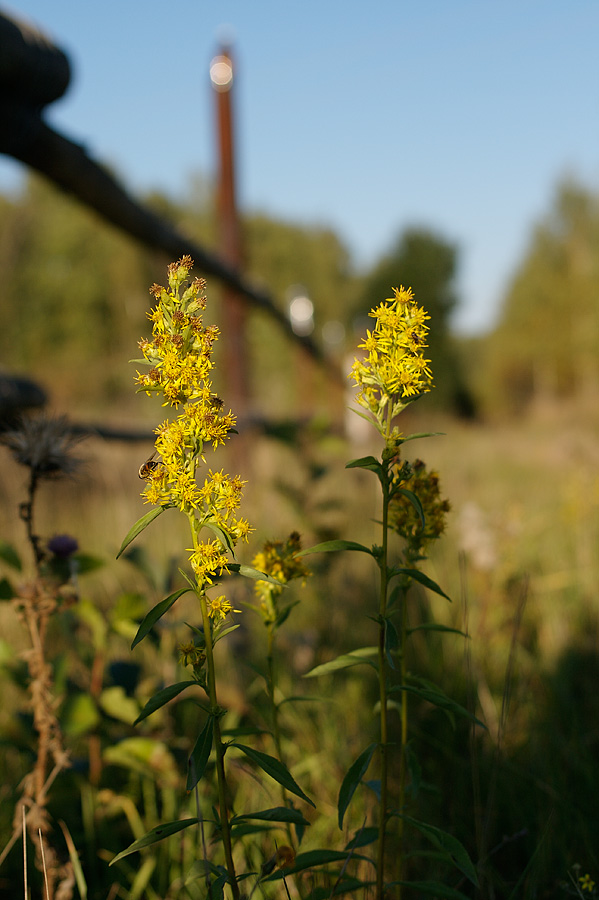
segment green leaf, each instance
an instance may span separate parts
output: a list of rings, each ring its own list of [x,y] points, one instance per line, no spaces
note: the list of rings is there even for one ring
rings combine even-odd
[[[343,819],[348,806],[355,792],[368,768],[377,745],[373,743],[364,750],[350,767],[342,782],[339,793],[338,806],[338,825],[341,830],[343,826]]]
[[[448,712],[465,717],[477,724],[486,729],[484,723],[478,719],[465,708],[449,697],[438,687],[428,682],[425,682],[418,685],[397,685],[390,688],[390,692],[396,692],[405,691],[411,693],[432,704]]]
[[[276,759],[262,752],[236,742],[232,742],[231,746],[235,747],[240,750],[266,773],[290,792],[301,798],[314,807],[316,806],[297,784],[283,763]]]
[[[226,549],[234,556],[234,548],[230,537],[217,523],[210,519],[208,519],[202,522],[202,527],[208,528]]]
[[[79,692],[67,697],[61,713],[61,721],[62,729],[69,738],[80,737],[88,733],[98,725],[101,718],[94,700],[89,693]]]
[[[22,564],[18,554],[12,545],[3,540],[0,540],[0,559],[8,565],[18,571],[22,571]]]
[[[320,849],[315,849],[297,855],[292,866],[279,869],[262,880],[267,881],[279,880],[287,876],[316,866],[327,865],[331,863],[344,862],[349,858],[374,864],[372,860],[368,857],[348,851],[349,852]]]
[[[376,428],[377,428],[377,422],[374,416],[369,415],[354,407],[348,407],[349,410],[363,419]]]
[[[397,812],[397,816],[419,831],[430,840],[432,844],[443,852],[474,886],[478,888],[478,881],[474,867],[467,852],[459,840],[446,832],[433,826]]]
[[[184,829],[197,824],[198,818],[189,818],[187,819],[174,821],[157,826],[151,830],[112,859],[109,864],[111,866],[118,861],[131,854],[160,841],[177,833]]]
[[[278,586],[279,587],[287,587],[276,579],[250,566],[234,563],[232,563],[227,565],[230,571],[255,580],[262,580]]]
[[[82,575],[97,570],[105,565],[105,561],[99,557],[95,557],[89,554],[77,554],[71,558],[77,563],[77,574]]]
[[[139,709],[138,703],[133,697],[129,697],[121,685],[114,685],[103,690],[98,699],[99,705],[105,713],[113,718],[131,725],[136,719]]]
[[[451,598],[431,579],[419,570],[417,569],[396,566],[391,568],[389,573],[391,578],[397,575],[405,575],[418,582],[432,591],[444,597],[451,602]]]
[[[147,635],[156,623],[174,604],[182,595],[189,591],[189,588],[182,588],[170,595],[159,603],[148,612],[142,621],[131,645],[131,649],[134,649]]]
[[[221,735],[234,738],[261,735],[271,735],[272,733],[268,730],[255,726],[243,726],[227,728],[221,728]]]
[[[378,840],[379,831],[378,827],[371,826],[369,827],[363,827],[356,832],[351,840],[344,846],[347,851],[369,845]]]
[[[418,631],[431,631],[453,633],[460,635],[466,638],[470,637],[468,634],[458,629],[447,626],[437,623],[432,622],[430,623],[425,623],[406,630],[408,635]]]
[[[301,550],[295,554],[298,558],[310,554],[320,552],[326,552],[345,551],[343,550],[364,552],[373,556],[372,549],[356,542],[345,540],[331,540],[316,545],[312,547]]]
[[[401,439],[401,443],[403,443],[414,440],[419,439],[426,438],[434,436],[440,436],[444,434],[443,432],[438,432],[428,433],[424,432],[422,433],[416,433],[406,436]]]
[[[354,468],[362,468],[362,469],[374,472],[383,484],[385,477],[383,467],[380,461],[371,456],[361,458],[352,460],[345,464],[345,469]]]
[[[221,630],[215,630],[213,633],[213,645],[215,646],[217,642],[232,632],[240,628],[240,624],[237,624],[226,627]]]
[[[198,737],[188,761],[188,772],[186,788],[188,792],[193,790],[202,777],[208,762],[212,748],[213,740],[214,718],[210,715],[202,731]]]
[[[0,581],[0,600],[11,600],[15,596],[15,592],[12,587],[8,579],[2,578]]]
[[[159,506],[151,510],[139,519],[132,527],[124,539],[116,557],[118,559],[130,543],[155,519],[169,507],[167,506]]]
[[[154,694],[146,704],[141,712],[133,724],[137,724],[167,703],[188,687],[193,686],[199,686],[197,682],[193,680],[187,680],[169,686]]]
[[[371,666],[376,669],[376,664],[366,657],[377,655],[378,651],[377,647],[366,647],[355,650],[348,654],[344,654],[328,662],[317,666],[304,675],[305,678],[320,676],[335,671],[362,664],[366,664]]]
[[[305,826],[310,825],[310,822],[303,816],[299,810],[287,807],[277,807],[257,812],[233,816],[231,819],[231,825],[247,820],[258,820],[293,823]]]
[[[425,525],[425,517],[423,508],[421,502],[415,493],[405,488],[398,487],[393,491],[392,496],[396,496],[398,493],[404,495],[414,507],[419,517],[422,529]]]
[[[444,900],[468,900],[467,896],[459,891],[438,882],[428,881],[424,882],[420,881],[394,881],[386,885],[387,888],[400,885],[412,888],[419,893],[433,895],[437,898],[444,898]]]

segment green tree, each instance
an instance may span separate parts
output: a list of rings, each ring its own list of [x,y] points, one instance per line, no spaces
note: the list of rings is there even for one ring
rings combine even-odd
[[[564,397],[596,394],[599,372],[597,353],[599,342],[599,197],[570,179],[558,185],[551,210],[534,229],[528,247],[508,289],[498,326],[488,341],[488,357],[490,368],[490,402],[497,407],[515,411],[530,402],[554,401]]]
[[[44,383],[52,396],[76,402],[85,396],[87,403],[111,401],[129,381],[128,372],[118,376],[125,344],[143,328],[146,293],[141,287],[153,268],[147,255],[132,241],[101,221],[77,202],[36,177],[30,176],[20,197],[0,206],[0,255],[3,265],[0,299],[6,312],[0,336],[0,355],[5,367],[26,372]]]

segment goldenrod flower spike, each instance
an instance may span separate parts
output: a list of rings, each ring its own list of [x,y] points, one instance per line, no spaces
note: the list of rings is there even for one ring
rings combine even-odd
[[[358,347],[366,352],[364,357],[354,361],[350,375],[359,387],[356,401],[375,417],[375,425],[386,439],[390,434],[390,421],[406,406],[420,395],[429,391],[432,386],[432,374],[429,360],[425,358],[428,329],[426,322],[431,317],[415,301],[411,288],[393,288],[395,296],[386,300],[368,314],[376,320],[376,324]]]
[[[223,401],[213,392],[210,375],[213,366],[212,351],[220,333],[215,326],[203,324],[202,313],[206,305],[205,282],[197,277],[186,286],[193,261],[187,256],[168,266],[168,289],[156,284],[149,290],[158,303],[148,315],[153,324],[151,339],[143,339],[138,343],[150,370],[145,374],[136,373],[139,389],[149,394],[163,394],[163,405],[181,410],[174,421],[166,420],[155,429],[156,463],[146,469],[143,495],[147,504],[176,507],[188,515],[195,540],[189,556],[200,590],[212,584],[221,572],[226,571],[227,551],[241,539],[247,539],[251,529],[246,519],[236,517],[244,484],[242,479],[209,470],[202,486],[196,480],[198,467],[205,464],[204,450],[211,445],[214,450],[226,441],[235,427],[236,419],[231,411],[226,412]],[[205,524],[215,526],[225,534],[227,547],[219,539],[201,543],[198,535]],[[222,618],[222,607],[212,607],[211,616]]]

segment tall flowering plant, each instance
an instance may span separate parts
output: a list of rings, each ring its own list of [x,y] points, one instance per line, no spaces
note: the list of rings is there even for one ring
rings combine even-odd
[[[426,355],[429,315],[416,301],[411,289],[395,288],[392,296],[369,313],[376,322],[358,348],[363,352],[355,360],[350,373],[358,388],[356,413],[366,419],[379,433],[383,445],[380,459],[371,455],[350,461],[346,468],[363,468],[377,475],[382,494],[380,543],[369,547],[352,541],[340,540],[326,542],[302,552],[358,551],[370,554],[379,571],[378,609],[373,617],[378,627],[377,645],[360,648],[313,669],[308,675],[315,676],[364,663],[374,669],[378,682],[379,741],[366,747],[351,766],[341,785],[338,802],[338,822],[340,829],[353,796],[378,752],[378,780],[369,782],[378,796],[378,821],[373,831],[368,830],[350,849],[365,845],[368,834],[375,834],[376,898],[401,897],[404,875],[405,842],[404,827],[406,823],[420,831],[435,845],[436,851],[458,866],[464,876],[476,884],[476,873],[463,847],[451,836],[408,815],[407,790],[410,763],[414,758],[408,742],[408,697],[415,695],[454,713],[470,715],[439,688],[410,675],[406,652],[410,635],[417,629],[453,630],[431,623],[410,627],[408,592],[414,581],[445,597],[443,590],[419,569],[426,546],[443,532],[449,503],[441,498],[438,476],[419,461],[412,464],[401,458],[402,447],[409,440],[430,436],[425,434],[402,435],[395,420],[405,408],[432,388],[432,372]],[[391,754],[396,750],[389,736],[389,713],[391,705],[399,706],[401,725],[398,751],[398,789],[395,798],[390,793]],[[421,893],[448,896],[445,886],[432,881],[418,884]],[[404,540],[398,562],[392,562],[390,538],[394,532]],[[463,897],[456,889],[450,896]]]
[[[192,575],[180,571],[187,585],[165,598],[144,617],[132,645],[133,649],[183,594],[190,591],[198,598],[201,626],[192,628],[192,639],[180,647],[180,662],[191,670],[191,678],[162,689],[149,700],[137,719],[138,723],[188,688],[199,685],[207,695],[206,720],[188,759],[187,790],[192,792],[204,774],[210,758],[214,754],[218,795],[216,830],[224,851],[225,867],[204,859],[206,883],[221,896],[224,884],[228,884],[234,900],[239,897],[233,842],[236,827],[240,830],[242,817],[231,815],[224,759],[228,748],[235,747],[289,791],[311,803],[280,761],[236,741],[224,742],[220,722],[225,711],[217,703],[214,644],[236,627],[227,621],[233,610],[230,601],[216,588],[224,575],[234,572],[281,585],[268,574],[231,561],[238,541],[246,540],[252,528],[238,512],[244,481],[207,466],[206,453],[225,443],[235,428],[235,417],[214,392],[211,381],[213,347],[219,336],[217,327],[203,323],[206,301],[204,280],[189,277],[193,262],[188,255],[168,267],[168,288],[154,284],[150,290],[157,303],[148,315],[152,323],[152,338],[139,341],[143,359],[135,361],[146,370],[137,372],[138,391],[157,397],[178,414],[157,426],[154,453],[140,468],[139,475],[144,480],[143,499],[153,507],[128,531],[118,555],[156,518],[172,507],[188,518],[191,545],[187,551]],[[116,856],[112,862],[199,822],[199,817],[162,824]],[[269,821],[306,823],[299,811],[270,809]]]

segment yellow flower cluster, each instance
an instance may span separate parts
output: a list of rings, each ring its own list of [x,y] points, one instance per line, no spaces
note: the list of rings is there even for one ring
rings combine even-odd
[[[305,578],[311,573],[304,564],[302,559],[295,556],[301,549],[300,535],[296,532],[292,532],[286,542],[278,541],[271,541],[264,544],[263,550],[256,554],[252,563],[253,567],[275,579],[280,583],[280,587],[269,582],[257,580],[255,584],[255,591],[260,599],[260,612],[267,623],[275,621],[278,614],[276,599],[281,593],[285,584],[296,578]]]
[[[373,414],[380,429],[384,430],[384,420],[394,417],[410,402],[421,394],[429,391],[432,385],[432,373],[429,366],[430,361],[424,357],[428,328],[426,321],[431,317],[416,303],[411,288],[393,288],[395,296],[386,300],[368,314],[377,320],[373,331],[367,331],[367,336],[358,347],[366,352],[364,358],[355,359],[350,375],[360,387],[356,399],[359,404]]]
[[[213,392],[210,377],[213,347],[219,335],[217,327],[204,324],[202,314],[206,304],[204,280],[196,278],[188,284],[188,278],[193,262],[188,255],[168,267],[168,289],[156,284],[150,289],[158,304],[148,315],[153,324],[151,340],[143,339],[138,343],[145,359],[137,361],[151,367],[148,373],[137,373],[138,390],[164,396],[163,404],[182,410],[174,421],[166,420],[156,428],[155,454],[160,458],[148,461],[139,472],[146,482],[143,494],[145,502],[161,506],[174,506],[186,513],[192,525],[195,546],[190,550],[190,560],[199,584],[211,584],[215,574],[226,569],[227,552],[240,539],[246,539],[251,530],[247,521],[234,515],[240,504],[244,482],[238,477],[232,477],[209,469],[202,486],[197,483],[196,476],[199,465],[205,463],[204,448],[210,444],[215,449],[226,441],[237,421],[231,411],[225,413],[223,401]],[[200,542],[199,533],[204,526],[211,528],[216,538],[207,542]]]
[[[450,509],[450,501],[441,498],[438,473],[427,469],[425,463],[417,459],[411,466],[411,472],[408,478],[400,482],[399,487],[409,491],[416,495],[421,504],[424,515],[424,527],[416,509],[410,499],[404,494],[396,492],[392,495],[389,505],[389,526],[407,541],[416,550],[420,551],[431,541],[437,539],[445,530],[446,516]]]
[[[582,890],[585,890],[590,892],[594,891],[595,883],[589,874],[586,874],[578,879]]]

